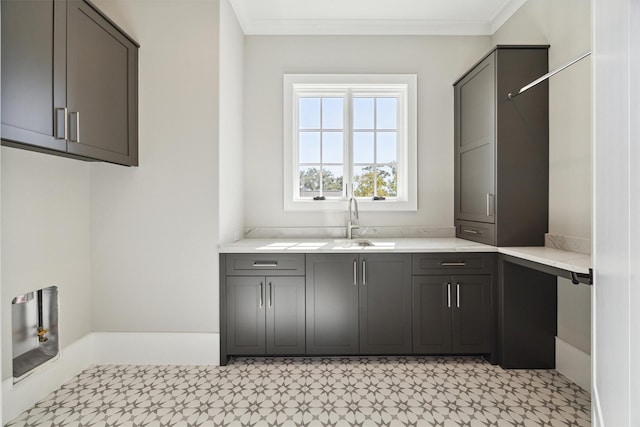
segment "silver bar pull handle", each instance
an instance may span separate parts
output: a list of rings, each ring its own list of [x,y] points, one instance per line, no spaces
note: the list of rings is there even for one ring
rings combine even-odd
[[[477,231],[475,230],[466,229],[461,230],[465,233],[477,235],[477,234],[481,234]]]
[[[264,286],[263,282],[260,282],[259,289],[260,296],[259,301],[259,308],[263,308],[264,304],[263,286]]]
[[[366,260],[363,260],[362,263],[362,274],[363,286],[367,285],[366,284]]]
[[[441,261],[441,266],[446,267],[462,267],[466,266],[466,262],[462,261],[463,262],[451,261],[443,261],[442,263]]]
[[[356,287],[357,285],[357,260],[354,260],[353,263],[353,283]]]
[[[456,307],[459,308],[460,308],[460,285],[458,282],[456,285]]]
[[[54,138],[58,140],[68,140],[68,111],[66,106],[62,108],[55,108],[55,127],[54,134],[55,132]],[[63,137],[60,138],[58,135],[59,134],[58,123],[58,114],[61,110],[63,113]]]
[[[79,112],[71,112],[70,111],[69,116],[71,116],[75,115],[75,138],[71,139],[69,139],[70,142],[79,143],[80,143],[80,117]]]
[[[272,288],[272,284],[270,281],[268,285],[269,289],[269,307],[272,307],[273,303]]]
[[[276,261],[254,261],[253,266],[254,267],[276,267],[278,266],[278,262]]]
[[[451,308],[451,283],[447,283],[447,307],[450,308]]]
[[[487,193],[486,196],[486,216],[489,217],[491,216],[492,208],[492,201],[493,195],[489,193]]]

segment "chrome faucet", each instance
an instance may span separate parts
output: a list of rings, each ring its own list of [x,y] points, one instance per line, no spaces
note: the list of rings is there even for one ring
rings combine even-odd
[[[347,235],[347,239],[353,239],[353,229],[360,229],[359,222],[359,215],[358,206],[356,198],[352,195],[349,199],[348,204],[348,212]]]

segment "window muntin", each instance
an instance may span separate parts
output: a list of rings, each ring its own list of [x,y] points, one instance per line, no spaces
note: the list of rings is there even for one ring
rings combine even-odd
[[[352,132],[353,150],[352,162],[353,166],[352,180],[354,197],[362,198],[395,198],[398,194],[398,113],[398,97],[384,96],[358,96],[353,98],[353,128]]]
[[[285,210],[312,210],[343,209],[342,202],[352,194],[359,199],[361,210],[417,210],[416,159],[416,75],[284,75],[285,108]]]
[[[298,99],[298,122],[297,137],[299,178],[299,198],[342,198],[344,194],[344,131],[344,121],[345,112],[344,97],[307,95],[301,95]]]

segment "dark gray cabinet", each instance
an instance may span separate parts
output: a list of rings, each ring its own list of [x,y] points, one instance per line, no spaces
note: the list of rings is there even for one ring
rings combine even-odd
[[[229,277],[226,282],[227,294],[226,304],[227,308],[227,348],[229,353],[242,355],[251,354],[265,354],[266,348],[265,328],[266,320],[264,304],[264,295],[265,277]]]
[[[65,155],[86,160],[98,160],[127,165],[138,165],[138,124],[137,101],[138,45],[90,3],[82,0],[53,0],[33,2],[20,0],[2,0],[2,144]]]
[[[303,277],[295,277],[253,276],[245,277],[227,277],[226,287],[227,291],[227,350],[229,354],[241,355],[280,354],[294,355],[305,353],[305,328],[304,303],[305,285]]]
[[[357,254],[309,254],[306,258],[306,346],[307,354],[359,354],[358,293],[359,288],[358,275],[359,263]]]
[[[492,317],[492,257],[488,254],[445,255],[441,254],[429,254],[425,255],[414,255],[414,275],[412,281],[413,335],[413,352],[424,354],[488,354],[493,352],[492,337],[493,322]],[[440,274],[448,270],[457,273],[452,275]],[[476,272],[487,274],[468,274]]]
[[[66,151],[63,128],[66,104],[66,0],[43,1],[1,0],[2,24],[1,45],[2,57],[1,83],[2,104],[1,129],[2,139],[18,142],[53,150]]]
[[[507,95],[548,72],[548,46],[497,46],[454,84],[455,114],[455,214],[456,236],[497,246],[543,245],[548,222],[548,84],[544,82],[510,101]]]
[[[364,254],[359,256],[361,272],[359,292],[360,354],[405,354],[410,352],[412,347],[411,324],[411,256],[407,254]]]
[[[228,355],[300,355],[305,353],[305,254],[230,254],[220,256],[221,277],[220,296],[221,363],[226,364]]]
[[[411,352],[411,257],[406,254],[309,254],[307,258],[306,296],[307,300],[307,354],[399,354]]]
[[[220,298],[221,364],[226,364],[230,355],[332,355],[451,354],[490,354],[494,363],[496,330],[494,255],[489,253],[431,253],[415,254],[389,253],[263,253],[259,254],[222,254],[220,260],[221,279]]]
[[[412,282],[413,328],[413,349],[414,353],[435,354],[451,353],[452,349],[452,334],[451,330],[452,320],[450,301],[451,276],[414,276]]]

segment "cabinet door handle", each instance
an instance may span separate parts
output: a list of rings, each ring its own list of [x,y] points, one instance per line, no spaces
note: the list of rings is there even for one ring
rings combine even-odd
[[[456,285],[456,307],[459,308],[460,308],[460,285],[458,282]]]
[[[489,217],[491,216],[492,209],[491,208],[492,203],[491,202],[493,195],[489,193],[487,193],[486,196],[486,216]]]
[[[451,283],[447,283],[447,307],[450,308],[451,308]]]
[[[278,262],[276,261],[254,261],[253,266],[254,267],[276,267],[278,266]]]
[[[366,260],[363,260],[362,263],[362,274],[363,286],[367,285],[366,284]]]
[[[270,281],[268,285],[269,289],[269,307],[272,307],[273,298],[272,293],[272,284]]]
[[[259,289],[260,296],[259,301],[259,308],[263,308],[264,304],[263,287],[264,286],[263,282],[260,282]]]
[[[466,262],[462,261],[461,262],[447,261],[443,261],[442,263],[441,261],[441,266],[446,267],[462,267],[466,266]]]
[[[63,107],[65,108],[55,108],[55,136],[54,138],[58,140],[67,140],[68,138],[68,112],[67,107]],[[61,110],[62,111],[64,115],[63,116],[63,136],[62,138],[58,137],[59,130],[58,127],[58,114]]]
[[[465,233],[477,235],[481,233],[475,230],[465,229],[461,230]]]
[[[69,115],[75,115],[75,130],[76,130],[74,139],[69,139],[70,142],[79,143],[80,143],[80,117],[79,112],[70,112]]]
[[[354,260],[353,263],[353,283],[356,287],[357,285],[357,260]]]

